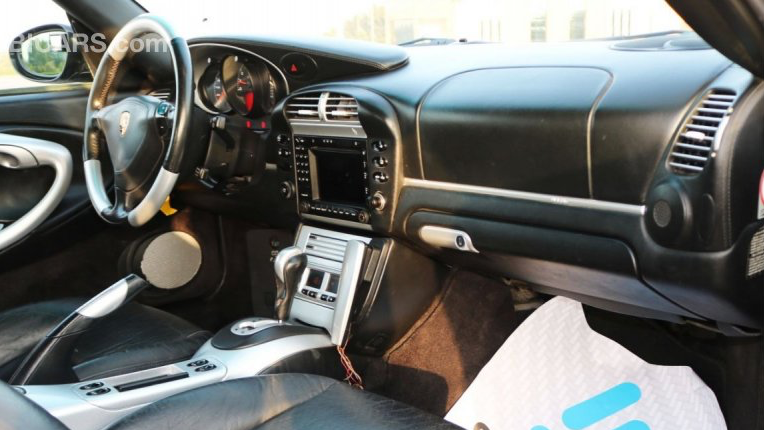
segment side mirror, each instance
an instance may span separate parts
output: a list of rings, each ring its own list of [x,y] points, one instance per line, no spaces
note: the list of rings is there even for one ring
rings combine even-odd
[[[76,82],[87,82],[93,79],[81,53],[71,28],[66,26],[53,24],[34,28],[16,37],[11,44],[9,51],[11,62],[17,72],[28,79],[36,82],[51,83]]]

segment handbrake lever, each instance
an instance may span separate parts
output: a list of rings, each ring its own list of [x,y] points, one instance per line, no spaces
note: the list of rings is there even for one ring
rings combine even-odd
[[[130,301],[139,293],[151,284],[137,275],[131,274],[106,289],[81,306],[67,317],[47,334],[28,354],[9,380],[10,385],[18,385],[64,383],[76,380],[70,361],[76,342],[82,334],[92,327],[94,323],[117,310]]]

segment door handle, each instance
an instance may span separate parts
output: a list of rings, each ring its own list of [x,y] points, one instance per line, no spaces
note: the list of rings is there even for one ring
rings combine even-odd
[[[28,212],[20,218],[0,230],[0,251],[21,240],[33,231],[49,216],[62,200],[68,189],[71,181],[73,165],[70,153],[66,148],[59,144],[43,140],[13,135],[0,134],[0,167],[20,170],[45,166],[53,167],[55,174],[55,178],[50,188],[42,199]]]

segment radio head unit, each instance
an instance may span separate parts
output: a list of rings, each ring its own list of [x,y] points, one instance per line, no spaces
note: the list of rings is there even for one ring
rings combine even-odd
[[[301,213],[367,224],[370,218],[368,204],[370,193],[367,154],[367,141],[363,139],[336,138],[305,136],[294,136],[294,151],[299,209]]]

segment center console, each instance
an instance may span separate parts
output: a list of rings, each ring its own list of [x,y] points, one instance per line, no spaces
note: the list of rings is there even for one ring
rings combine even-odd
[[[378,242],[369,237],[344,233],[308,226],[300,226],[294,246],[281,250],[275,260],[274,267],[281,286],[284,300],[277,300],[275,312],[278,318],[246,318],[229,324],[203,345],[190,360],[117,376],[69,384],[17,386],[25,395],[71,428],[87,430],[101,428],[145,405],[174,394],[222,381],[250,377],[284,370],[284,363],[294,363],[294,358],[306,353],[308,359],[285,367],[290,371],[316,373],[333,368],[342,369],[335,347],[346,344],[354,303],[366,303],[373,285],[381,279],[385,259]]]

